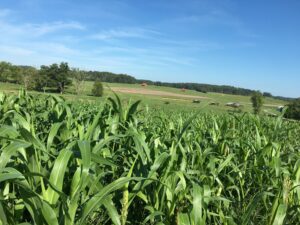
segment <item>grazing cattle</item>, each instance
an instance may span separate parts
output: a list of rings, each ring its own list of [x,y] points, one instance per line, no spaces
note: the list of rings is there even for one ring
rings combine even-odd
[[[143,83],[140,85],[144,87],[148,86],[147,83]]]
[[[200,100],[196,99],[195,100],[194,98],[193,103],[200,103]]]
[[[212,105],[219,106],[220,103],[216,102],[212,102],[208,105]]]

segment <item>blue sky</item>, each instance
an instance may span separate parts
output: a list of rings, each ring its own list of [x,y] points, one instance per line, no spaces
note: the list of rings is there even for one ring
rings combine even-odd
[[[216,84],[225,84],[271,92],[272,94],[293,97],[300,97],[300,0],[294,0],[185,0],[89,0],[85,1],[79,0],[0,0],[0,60],[9,61],[16,64],[26,64],[38,67],[43,64],[66,61],[73,67],[95,70],[130,74],[138,78],[174,82],[192,82]]]

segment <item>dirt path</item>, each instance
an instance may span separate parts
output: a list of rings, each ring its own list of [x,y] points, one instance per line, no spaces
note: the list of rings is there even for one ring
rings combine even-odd
[[[180,94],[164,91],[151,90],[144,88],[130,88],[116,87],[112,87],[111,89],[116,92],[127,93],[133,94],[137,94],[152,95],[165,97],[166,96],[173,97],[177,97],[193,99],[209,99],[211,98],[200,96],[192,95],[188,95]]]
[[[278,102],[278,104],[263,104],[263,106],[267,107],[271,107],[276,108],[282,106],[282,104],[281,106]],[[250,102],[240,102],[243,104],[248,105],[252,105],[252,103]]]
[[[176,98],[172,98],[164,97],[161,99],[168,100],[177,101],[190,102],[190,100],[188,99]]]

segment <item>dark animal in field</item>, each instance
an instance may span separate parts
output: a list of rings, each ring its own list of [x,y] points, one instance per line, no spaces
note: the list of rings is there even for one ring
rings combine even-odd
[[[220,103],[216,102],[211,102],[209,105],[219,106]]]
[[[195,99],[194,98],[193,103],[200,103],[201,101],[197,99]]]

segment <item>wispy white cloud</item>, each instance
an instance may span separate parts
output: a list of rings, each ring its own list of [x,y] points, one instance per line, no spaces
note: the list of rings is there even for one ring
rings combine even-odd
[[[172,48],[184,50],[199,51],[219,50],[224,48],[224,45],[220,43],[215,41],[193,40],[181,40],[183,41],[175,40],[170,38],[166,38],[164,39],[160,39],[159,42],[160,43],[166,48]]]
[[[0,45],[0,52],[2,52],[2,54],[6,54],[16,56],[16,55],[19,56],[29,56],[35,53],[33,50],[28,49],[20,47],[14,46]]]
[[[21,37],[23,38],[30,37],[30,38],[43,36],[49,34],[54,34],[60,32],[64,32],[72,30],[76,30],[83,31],[86,27],[82,24],[76,21],[56,21],[45,23],[32,23],[17,21],[13,19],[18,15],[18,13],[9,9],[0,9],[0,28],[1,38],[6,39]]]
[[[215,9],[204,13],[190,15],[177,18],[176,21],[181,22],[194,22],[199,24],[200,25],[204,25],[208,26],[215,25],[224,25],[232,27],[240,26],[243,23],[238,18],[223,10],[219,9]]]
[[[30,65],[45,61],[49,61],[51,59],[62,59],[71,58],[81,52],[68,44],[72,38],[70,33],[65,31],[76,30],[83,31],[86,27],[77,21],[57,21],[46,23],[24,23],[15,20],[11,20],[15,12],[8,9],[4,10],[0,9],[0,32],[1,36],[0,41],[0,60],[10,60],[17,63],[23,60],[27,62],[31,61]],[[68,34],[67,38],[64,34]]]
[[[106,47],[100,47],[88,53],[90,58],[99,58],[99,57],[103,58],[103,54],[104,55],[109,58],[113,55],[115,60],[121,61],[125,60],[128,64],[134,67],[141,67],[142,64],[144,68],[148,67],[148,69],[154,66],[171,66],[171,65],[175,66],[179,65],[188,66],[194,66],[196,61],[193,57],[189,57],[181,55],[177,48],[165,47],[160,46],[154,47],[145,47],[141,48],[128,46],[129,47],[120,47],[122,46],[117,47],[113,46],[109,47],[105,46]],[[114,57],[117,55],[119,57]]]
[[[194,14],[186,16],[179,17],[174,20],[174,22],[178,23],[194,23],[198,26],[210,27],[217,26],[221,26],[226,27],[234,31],[240,35],[243,36],[250,38],[257,38],[261,36],[257,34],[249,29],[245,23],[238,17],[225,10],[221,9],[215,9],[204,13]]]
[[[197,65],[197,60],[187,53],[203,51],[218,50],[224,48],[221,44],[213,41],[193,40],[184,39],[165,33],[157,25],[152,28],[143,26],[137,27],[119,27],[105,30],[104,28],[98,32],[90,33],[86,26],[79,22],[75,21],[56,21],[45,23],[26,23],[11,21],[5,17],[12,12],[8,10],[0,20],[0,33],[3,34],[0,43],[0,58],[18,62],[23,61],[32,65],[57,62],[57,60],[67,61],[76,66],[89,67],[88,69],[110,70],[118,72],[137,71],[155,71],[159,67],[166,69],[169,67],[175,68],[180,66],[187,67],[192,67]],[[89,43],[93,40],[103,41],[97,45]],[[138,44],[134,39],[141,39]],[[206,21],[213,20],[207,16]],[[80,31],[74,33],[68,31]]]
[[[84,30],[85,28],[83,25],[78,22],[65,22],[60,21],[51,23],[35,24],[27,24],[23,27],[24,29],[32,31],[34,35],[41,36],[39,35],[44,35],[46,34],[64,30]]]
[[[28,46],[29,47],[37,50],[35,51],[37,52],[41,52],[41,53],[58,55],[71,56],[75,56],[81,53],[80,52],[80,51],[74,48],[69,47],[65,44],[57,42],[36,42],[38,43],[33,43]]]
[[[157,31],[149,29],[132,27],[127,27],[129,28],[123,28],[113,29],[101,31],[95,34],[89,36],[90,39],[101,40],[117,39],[128,38],[143,38],[143,39],[147,38],[151,38],[154,36],[160,35],[161,33]]]
[[[14,37],[15,36],[22,36],[23,38],[28,36],[32,38],[33,37],[37,37],[42,36],[48,34],[55,33],[60,31],[73,30],[82,30],[86,27],[77,22],[55,22],[51,23],[35,24],[29,24],[31,23],[23,24],[13,24],[2,20],[1,22],[0,20],[0,31],[3,37],[8,36]]]

